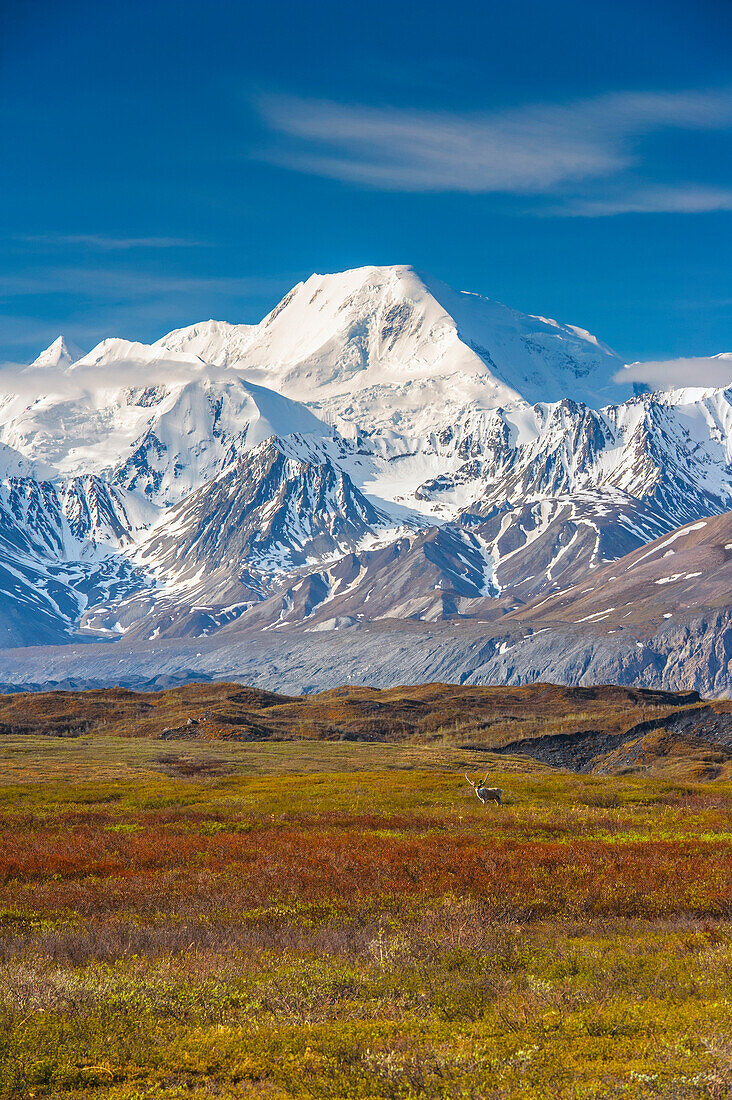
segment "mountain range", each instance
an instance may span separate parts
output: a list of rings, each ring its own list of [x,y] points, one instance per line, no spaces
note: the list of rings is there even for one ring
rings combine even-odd
[[[279,690],[304,691],[356,680],[380,686],[438,678],[462,682],[611,681],[725,694],[732,688],[732,605],[726,564],[732,549],[732,387],[638,393],[613,351],[581,328],[520,313],[474,294],[455,292],[402,266],[317,275],[297,285],[257,326],[208,321],[169,333],[150,345],[107,338],[86,354],[60,337],[30,365],[2,383],[0,406],[0,680],[8,689],[51,684],[152,686],[193,678],[237,677]]]

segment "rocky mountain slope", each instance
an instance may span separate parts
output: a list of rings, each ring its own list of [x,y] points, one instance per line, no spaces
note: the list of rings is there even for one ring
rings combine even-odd
[[[576,624],[591,623],[610,632],[630,627],[655,628],[701,608],[712,610],[728,608],[732,596],[732,512],[693,522],[657,539],[542,600],[531,602],[507,616],[529,622]]]
[[[189,659],[189,643],[202,646],[201,675],[238,674],[243,652],[257,656],[271,682],[278,652],[288,652],[303,674],[292,674],[296,689],[372,675],[377,683],[422,679],[434,665],[446,680],[528,680],[551,668],[556,680],[599,678],[685,686],[659,656],[680,624],[720,617],[704,645],[723,644],[728,597],[724,514],[732,508],[732,388],[632,394],[617,356],[588,333],[427,281],[408,268],[395,266],[316,276],[299,285],[257,326],[208,321],[169,334],[150,346],[109,338],[83,356],[60,338],[0,394],[0,590],[0,644],[15,651],[16,682],[36,681],[36,658],[17,647],[64,644],[52,664],[74,678],[85,666],[93,677],[176,678]],[[655,575],[663,539],[684,562]],[[727,669],[719,669],[694,687],[726,691]],[[408,636],[415,656],[413,668],[388,646]],[[658,648],[654,674],[637,662],[652,644]],[[645,630],[644,639],[627,639],[630,626]]]

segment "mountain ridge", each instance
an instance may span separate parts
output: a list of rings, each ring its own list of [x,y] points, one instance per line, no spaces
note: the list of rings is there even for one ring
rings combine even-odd
[[[117,648],[201,640],[224,651],[245,641],[266,649],[287,636],[293,649],[358,637],[367,649],[399,623],[411,630],[442,624],[476,650],[474,669],[503,667],[507,678],[526,674],[503,660],[511,651],[545,650],[515,633],[599,632],[592,609],[566,622],[555,612],[577,584],[677,528],[732,511],[732,388],[689,388],[637,395],[616,380],[621,359],[585,329],[518,312],[468,292],[456,292],[403,267],[365,268],[301,281],[256,326],[207,321],[174,331],[147,345],[110,337],[74,360],[68,344],[58,339],[0,397],[0,586],[11,602],[0,614],[0,638],[7,646],[68,643],[82,642],[90,660],[96,638]],[[710,603],[710,590],[727,584],[716,575],[688,601],[687,615],[712,607],[724,615],[726,595]],[[456,676],[470,677],[468,652],[456,658]]]

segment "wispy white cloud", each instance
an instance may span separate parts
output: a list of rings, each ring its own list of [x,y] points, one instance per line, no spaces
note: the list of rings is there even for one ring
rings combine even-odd
[[[627,194],[604,198],[586,198],[571,200],[561,206],[552,208],[548,213],[577,217],[600,217],[631,213],[702,213],[732,210],[732,188],[718,188],[693,185],[668,187],[649,187],[630,190]]]
[[[653,390],[664,390],[687,387],[725,387],[732,384],[732,352],[709,357],[678,358],[671,360],[638,362],[630,364],[616,373],[614,380],[621,383],[636,382],[649,386]]]
[[[12,362],[0,363],[0,393],[22,398],[28,403],[49,396],[84,401],[89,394],[118,390],[122,386],[129,387],[149,385],[152,367],[160,379],[169,384],[184,383],[199,379],[205,369],[206,377],[214,381],[224,381],[231,378],[231,372],[226,372],[225,368],[204,368],[204,364],[193,357],[187,360],[183,356],[164,352],[154,357],[145,354],[145,345],[139,345],[138,358],[123,358],[110,364],[99,364],[76,367],[30,367]]]
[[[216,277],[179,275],[140,271],[135,269],[73,266],[61,264],[21,274],[11,273],[0,274],[0,294],[9,299],[34,294],[77,294],[92,298],[107,298],[112,294],[117,299],[134,301],[141,298],[196,295],[213,293],[244,297],[281,292],[289,288],[288,277]]]
[[[203,247],[205,242],[184,238],[155,236],[139,237],[121,237],[91,234],[43,234],[39,235],[28,235],[14,238],[25,243],[56,247],[78,246],[103,251],[112,251],[136,249],[159,249],[197,247]]]
[[[377,108],[280,96],[267,96],[258,102],[259,111],[274,140],[256,156],[286,168],[385,190],[418,192],[423,191],[502,192],[521,195],[557,195],[568,186],[618,178],[641,163],[639,145],[645,136],[669,129],[718,130],[732,127],[732,90],[726,88],[711,91],[619,93],[556,105],[532,105],[491,112],[440,113],[416,110]],[[696,208],[705,210],[704,199],[697,188]],[[680,195],[675,209],[684,209]],[[687,195],[687,210],[695,201]]]

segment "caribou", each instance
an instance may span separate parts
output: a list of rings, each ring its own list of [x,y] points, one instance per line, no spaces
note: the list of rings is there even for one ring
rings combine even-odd
[[[499,788],[486,786],[489,772],[482,781],[475,783],[465,774],[465,778],[473,788],[476,795],[484,806],[489,802],[494,802],[499,805],[503,805],[502,798],[503,790]]]

